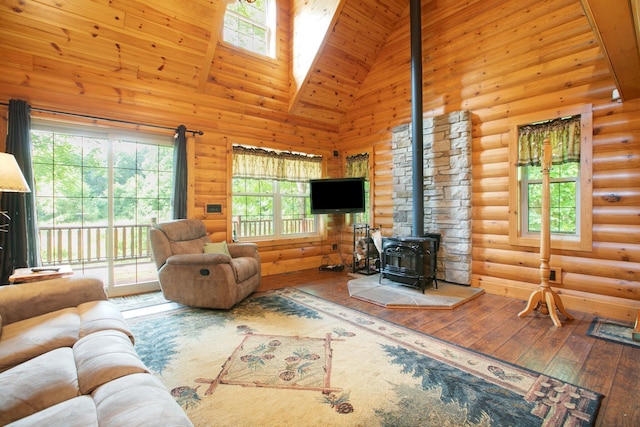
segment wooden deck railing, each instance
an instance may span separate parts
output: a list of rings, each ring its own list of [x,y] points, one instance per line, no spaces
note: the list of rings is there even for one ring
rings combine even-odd
[[[107,235],[108,229],[106,225],[83,226],[75,225],[64,225],[55,227],[39,226],[39,235],[43,265],[64,264],[89,264],[106,262],[108,253],[107,247],[108,241]],[[148,229],[151,225],[122,224],[114,227],[112,242],[114,259],[118,261],[123,260],[137,260],[151,258],[151,251],[148,239]],[[254,236],[265,236],[274,234],[272,221],[264,220],[248,221],[235,217],[232,224],[235,237]],[[283,234],[300,234],[315,232],[315,218],[303,218],[283,221]]]
[[[234,237],[261,236],[268,236],[274,234],[274,225],[272,220],[249,220],[238,217],[234,217],[232,221],[232,228]],[[288,219],[282,221],[282,233],[291,235],[296,234],[302,234],[316,232],[315,217],[310,218]]]
[[[39,234],[42,260],[44,265],[59,264],[84,264],[106,262],[108,253],[107,247],[108,241],[107,234],[108,230],[107,226],[83,226],[69,225],[65,226],[50,227],[44,226],[39,227]],[[115,260],[132,260],[146,258],[152,256],[148,239],[148,224],[143,225],[125,224],[115,226],[113,232],[113,255]]]

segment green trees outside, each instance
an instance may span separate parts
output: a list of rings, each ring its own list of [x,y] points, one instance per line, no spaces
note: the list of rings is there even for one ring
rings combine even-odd
[[[578,196],[578,181],[580,167],[579,163],[566,163],[553,166],[550,171],[550,227],[551,233],[560,234],[577,234]],[[526,167],[528,200],[529,204],[528,227],[528,232],[539,232],[541,225],[542,185],[542,173],[540,167]]]
[[[274,181],[270,180],[266,180],[243,178],[233,178],[232,183],[232,217],[247,221],[267,221],[271,223],[270,229],[273,230],[274,212]],[[237,237],[244,237],[242,234]]]
[[[269,56],[270,51],[268,35],[267,17],[267,0],[257,0],[251,3],[237,1],[227,5],[227,11],[224,18],[224,41],[233,45],[262,55]]]
[[[114,144],[114,183],[113,187],[114,201],[114,222],[129,221],[133,218],[137,224],[149,223],[153,220],[169,220],[171,215],[171,206],[173,170],[173,147],[128,141],[119,141]]]
[[[32,131],[33,162],[36,200],[39,225],[80,224],[86,221],[93,223],[106,223],[108,194],[107,155],[108,141],[101,138],[87,138],[47,131]]]
[[[52,226],[64,224],[105,225],[108,221],[109,183],[109,150],[113,151],[113,210],[115,223],[149,223],[152,218],[168,219],[171,211],[173,147],[122,140],[115,140],[112,145],[106,137],[81,136],[50,131],[32,131],[32,138],[35,187],[39,224]]]
[[[88,133],[81,134],[71,130],[32,130],[33,163],[38,227],[40,235],[41,255],[44,263],[61,262],[76,264],[105,262],[110,253],[113,258],[126,261],[135,258],[148,258],[146,233],[149,225],[154,221],[168,220],[171,216],[171,208],[173,165],[173,146],[142,142]],[[112,229],[109,223],[110,207],[113,212]],[[111,248],[106,247],[111,237],[113,244]]]
[[[233,220],[239,222],[235,225],[238,237],[297,234],[315,232],[317,229],[314,215],[310,214],[309,182],[243,178],[234,178],[232,182],[232,212]],[[254,223],[249,227],[247,223]]]

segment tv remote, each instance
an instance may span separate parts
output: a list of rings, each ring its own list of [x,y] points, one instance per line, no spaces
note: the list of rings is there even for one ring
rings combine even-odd
[[[33,272],[43,272],[52,271],[56,272],[60,270],[60,268],[58,267],[35,267],[31,268],[32,273]]]

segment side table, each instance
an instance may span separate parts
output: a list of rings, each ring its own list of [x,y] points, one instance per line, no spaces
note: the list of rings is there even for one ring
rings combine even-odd
[[[34,272],[31,268],[20,268],[15,270],[13,274],[9,278],[9,284],[15,284],[24,283],[57,278],[74,274],[72,268],[68,265],[56,265],[58,266],[46,267],[36,267]]]

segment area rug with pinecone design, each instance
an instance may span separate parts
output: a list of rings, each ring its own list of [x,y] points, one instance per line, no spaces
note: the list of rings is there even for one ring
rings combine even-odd
[[[254,295],[229,311],[183,308],[162,313],[128,319],[135,337],[137,350],[150,370],[160,378],[196,426],[565,426],[586,426],[594,423],[602,395],[452,344],[294,289],[283,289]]]

